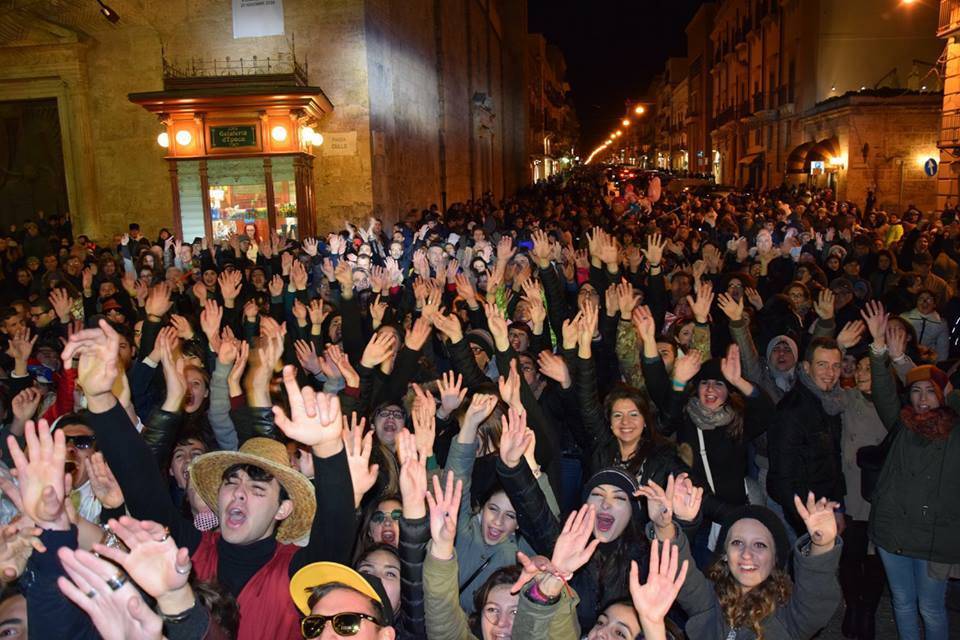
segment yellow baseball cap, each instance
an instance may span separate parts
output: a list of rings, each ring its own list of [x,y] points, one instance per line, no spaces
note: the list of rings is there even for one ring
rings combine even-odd
[[[364,576],[348,566],[332,562],[314,562],[297,571],[291,579],[289,588],[291,597],[299,610],[305,615],[310,615],[309,599],[314,589],[332,583],[339,583],[351,588],[368,597],[384,607],[384,602],[379,593]]]

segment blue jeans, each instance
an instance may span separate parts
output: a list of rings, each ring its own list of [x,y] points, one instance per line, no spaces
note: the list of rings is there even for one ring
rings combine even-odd
[[[878,546],[877,549],[883,563],[891,591],[894,614],[900,640],[920,640],[918,610],[923,624],[925,640],[948,640],[948,620],[945,602],[947,582],[931,579],[928,574],[928,564],[926,560],[909,557],[892,553]]]

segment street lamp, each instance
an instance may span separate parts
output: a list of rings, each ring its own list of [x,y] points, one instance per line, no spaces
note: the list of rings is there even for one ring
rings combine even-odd
[[[630,120],[625,118],[625,119],[622,120],[622,125],[625,127],[629,127],[631,123],[631,121]]]
[[[635,113],[639,115],[645,113],[645,107],[642,105],[638,105],[634,110]]]

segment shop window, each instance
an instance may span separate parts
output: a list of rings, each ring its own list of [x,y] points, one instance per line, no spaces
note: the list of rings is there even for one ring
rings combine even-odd
[[[258,240],[267,237],[269,231],[266,186],[263,162],[262,158],[208,160],[208,176],[210,207],[214,241],[219,241],[229,236],[230,233],[243,234],[248,226],[252,226]]]
[[[275,218],[278,231],[288,237],[299,237],[297,233],[297,212],[296,187],[293,157],[284,156],[272,158],[272,175],[274,187]]]
[[[203,238],[205,235],[203,197],[199,172],[199,161],[182,160],[177,162],[177,178],[179,194],[182,234],[185,241],[191,242],[196,238]]]

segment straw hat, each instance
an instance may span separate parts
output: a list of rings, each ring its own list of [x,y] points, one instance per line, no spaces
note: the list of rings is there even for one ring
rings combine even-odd
[[[217,451],[198,456],[189,467],[190,482],[207,505],[217,514],[218,494],[224,471],[235,464],[250,464],[272,474],[285,489],[293,503],[293,512],[279,524],[276,535],[278,542],[291,542],[301,538],[310,531],[316,510],[316,499],[313,485],[304,475],[290,466],[286,447],[278,441],[263,437],[255,437],[244,442],[239,451]]]

